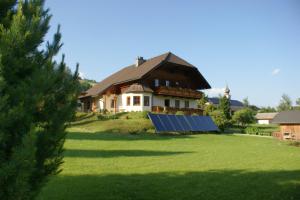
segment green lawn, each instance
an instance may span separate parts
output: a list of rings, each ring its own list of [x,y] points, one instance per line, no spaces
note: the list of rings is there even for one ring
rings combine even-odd
[[[97,121],[95,117],[89,117],[76,123],[68,129],[69,133],[65,145],[66,150],[62,173],[52,178],[43,190],[38,199],[57,200],[90,199],[88,200],[103,199],[138,200],[143,199],[156,200],[165,199],[180,200],[198,199],[259,200],[264,199],[293,200],[300,199],[300,148],[294,147],[271,138],[253,136],[231,135],[220,135],[206,134],[186,136],[158,136],[152,133],[151,124],[147,119],[122,119],[102,121]],[[136,134],[125,134],[126,130],[134,133],[140,129],[149,132]]]

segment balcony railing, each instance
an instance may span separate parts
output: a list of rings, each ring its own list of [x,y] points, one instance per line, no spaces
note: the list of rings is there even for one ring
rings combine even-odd
[[[166,107],[156,106],[152,106],[152,112],[156,112],[161,113],[175,114],[177,111],[181,111],[185,114],[189,115],[194,114],[203,115],[203,111],[202,109],[186,108],[182,108]]]
[[[202,97],[202,92],[195,90],[184,88],[179,88],[163,86],[160,86],[154,90],[155,93],[161,95],[172,96],[188,98],[194,98],[198,99]]]

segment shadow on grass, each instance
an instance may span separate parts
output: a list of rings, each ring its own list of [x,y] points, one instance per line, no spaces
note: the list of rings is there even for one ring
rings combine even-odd
[[[65,157],[75,157],[94,158],[105,158],[124,157],[136,157],[155,156],[164,156],[182,154],[189,153],[193,153],[191,152],[179,152],[161,151],[157,151],[137,150],[83,150],[71,149],[67,149],[64,154]]]
[[[92,133],[86,132],[69,132],[67,135],[67,139],[78,140],[94,140],[115,141],[120,141],[143,140],[168,140],[180,138],[193,138],[189,135],[161,135],[145,133],[133,134],[123,133],[119,133],[113,130],[107,130],[109,131]]]
[[[236,171],[204,171],[206,172],[174,173],[162,173],[140,174],[120,175],[122,174],[99,175],[65,176],[61,175],[53,178],[43,190],[38,199],[74,200],[79,199],[94,200],[101,199],[105,200],[109,199],[128,200],[126,199],[137,200],[158,200],[162,199],[183,200],[192,199],[221,200],[284,200],[299,199],[300,195],[300,171],[280,171],[258,172]]]

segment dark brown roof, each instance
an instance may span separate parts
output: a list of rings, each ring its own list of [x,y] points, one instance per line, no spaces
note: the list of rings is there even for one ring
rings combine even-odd
[[[85,92],[87,92],[85,96],[83,97],[91,96],[95,96],[102,93],[103,92],[110,87],[118,84],[141,79],[144,76],[150,72],[155,69],[163,63],[167,62],[185,66],[193,69],[196,70],[203,82],[203,84],[200,89],[207,89],[211,88],[209,84],[201,74],[196,67],[175,55],[170,52],[169,52],[156,57],[147,60],[139,66],[137,68],[135,65],[131,65],[122,69],[103,80],[88,90]]]
[[[129,88],[124,91],[125,93],[129,93],[142,92],[148,92],[152,93],[153,91],[152,89],[146,86],[136,83],[134,84],[132,84]]]
[[[279,124],[300,124],[300,111],[298,110],[294,110],[292,111],[285,111],[281,112],[275,116],[273,120],[272,119],[272,123]]]

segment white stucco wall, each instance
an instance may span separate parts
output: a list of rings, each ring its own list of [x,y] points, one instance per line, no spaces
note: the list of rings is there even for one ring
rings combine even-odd
[[[142,111],[151,111],[152,105],[152,94],[150,93],[123,93],[125,94],[121,94],[120,96],[122,100],[121,106],[120,104],[119,106],[119,111],[122,112]],[[133,100],[134,96],[139,96],[140,98],[140,105],[133,105]],[[145,96],[149,96],[149,106],[144,106],[144,98]],[[127,97],[130,97],[130,104],[128,107],[127,104]]]
[[[260,124],[270,124],[270,120],[258,120],[257,123]]]
[[[118,95],[117,96],[117,112],[127,112],[146,111],[150,111],[152,110],[152,106],[157,106],[164,107],[165,105],[165,99],[169,99],[170,101],[170,107],[174,107],[175,109],[175,100],[179,100],[180,102],[180,108],[185,108],[185,101],[189,101],[189,108],[193,108],[196,109],[197,107],[197,101],[194,99],[178,98],[174,97],[170,97],[158,95],[152,95],[152,93],[126,93]],[[110,112],[115,112],[114,108],[111,108],[111,100],[114,99],[115,95],[104,95],[99,101],[97,107],[98,107],[98,111],[106,110]],[[133,105],[133,97],[135,96],[140,96],[140,104],[139,106]],[[144,96],[149,96],[149,106],[144,106]],[[127,99],[128,95],[130,98],[130,104],[131,105],[127,106]]]
[[[165,99],[169,99],[170,101],[170,107],[175,107],[175,100],[179,100],[180,102],[180,108],[185,108],[185,101],[189,101],[189,108],[193,108],[196,109],[197,107],[197,101],[194,99],[177,98],[175,97],[160,96],[156,95],[158,96],[153,96],[153,106],[158,106],[163,107],[165,106],[164,102],[165,104]]]

